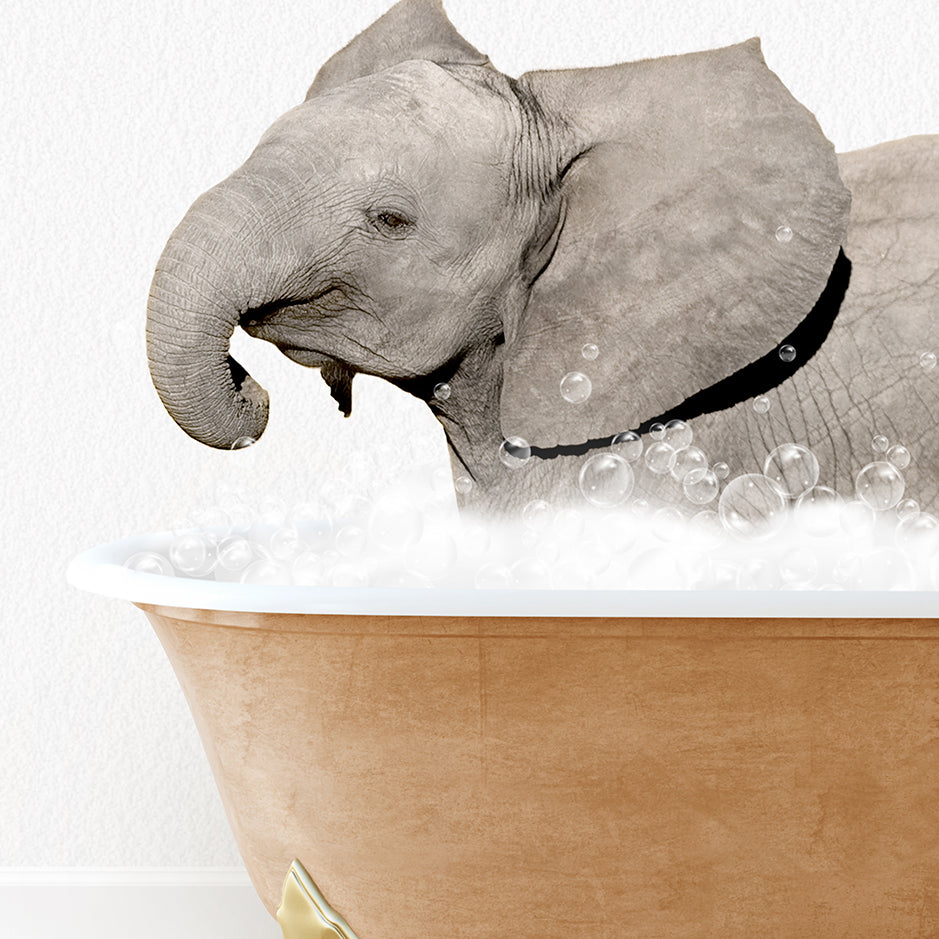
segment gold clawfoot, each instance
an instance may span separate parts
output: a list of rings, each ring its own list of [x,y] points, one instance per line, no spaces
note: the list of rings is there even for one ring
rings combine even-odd
[[[342,917],[332,909],[299,861],[294,860],[285,879],[282,898],[276,917],[282,929],[285,939],[358,939]]]

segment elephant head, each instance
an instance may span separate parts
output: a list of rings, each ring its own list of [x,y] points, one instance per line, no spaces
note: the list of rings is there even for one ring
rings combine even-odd
[[[196,201],[168,242],[153,280],[148,313],[148,354],[154,383],[170,415],[195,439],[222,449],[264,431],[268,396],[227,353],[235,327],[276,344],[295,362],[320,369],[342,411],[351,410],[351,382],[357,371],[383,377],[427,401],[445,429],[456,472],[476,480],[473,498],[521,484],[498,461],[502,439],[521,436],[541,458],[644,425],[773,351],[807,315],[824,290],[844,237],[850,201],[832,148],[814,120],[765,65],[757,40],[718,50],[606,67],[505,76],[454,31],[437,0],[403,0],[321,67],[304,101],[272,125],[243,166]],[[560,393],[560,381],[569,372],[585,373],[591,393],[571,402]],[[589,362],[580,351],[592,343],[598,352]]]

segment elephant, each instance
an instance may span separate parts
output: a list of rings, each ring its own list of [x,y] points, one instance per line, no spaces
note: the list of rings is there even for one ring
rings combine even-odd
[[[939,345],[939,137],[922,135],[837,155],[812,115],[765,64],[758,38],[719,49],[602,67],[503,75],[453,28],[438,0],[402,0],[320,68],[303,102],[273,123],[240,169],[198,198],[172,234],[155,271],[148,304],[147,347],[152,380],[169,414],[193,439],[227,449],[260,437],[268,417],[268,395],[228,353],[234,328],[273,343],[295,363],[320,370],[342,414],[350,416],[354,375],[377,375],[426,402],[446,434],[460,508],[504,515],[539,497],[558,504],[577,497],[577,478],[586,458],[607,449],[613,436],[630,430],[647,440],[671,419],[685,420],[707,455],[739,472],[759,472],[766,453],[787,440],[806,445],[818,456],[825,483],[850,494],[859,469],[879,457],[870,447],[875,435],[906,446],[912,454],[905,487],[924,507],[939,508],[939,371],[928,368]],[[649,498],[665,498],[669,477],[646,474],[638,488]],[[565,376],[576,385],[573,395],[560,392]]]

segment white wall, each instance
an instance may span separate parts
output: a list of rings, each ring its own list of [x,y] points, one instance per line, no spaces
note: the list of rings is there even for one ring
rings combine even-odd
[[[273,119],[301,99],[319,64],[386,9],[385,0],[328,3],[314,0],[155,0],[149,3],[6,0],[0,112],[0,257],[0,345],[7,405],[2,434],[0,664],[0,866],[223,867],[240,863],[179,688],[142,615],[128,605],[78,593],[62,580],[67,559],[84,547],[139,531],[166,527],[210,495],[214,481],[225,474],[266,483],[281,475],[280,491],[290,502],[324,483],[356,475],[381,485],[415,462],[446,463],[442,436],[423,406],[377,381],[357,378],[354,416],[343,422],[321,381],[260,344],[236,342],[236,353],[271,392],[271,421],[262,443],[243,454],[217,453],[191,442],[165,414],[150,384],[144,359],[142,327],[150,275],[166,238],[194,197],[238,166]],[[510,75],[537,68],[595,65],[717,46],[760,35],[767,60],[842,151],[916,133],[939,132],[939,21],[934,0],[869,0],[850,5],[790,0],[699,0],[685,5],[597,0],[450,0],[447,13],[465,36]]]

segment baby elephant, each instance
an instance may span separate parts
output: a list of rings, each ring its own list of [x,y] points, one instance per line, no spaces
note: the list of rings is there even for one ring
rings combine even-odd
[[[879,435],[912,451],[906,490],[925,506],[939,507],[939,327],[939,137],[916,137],[838,156],[813,117],[766,66],[756,39],[728,48],[607,67],[504,75],[454,30],[437,0],[403,0],[321,67],[303,102],[276,121],[241,168],[197,200],[170,238],[155,273],[148,310],[148,352],[152,379],[170,415],[195,439],[221,449],[262,434],[268,414],[267,393],[228,355],[234,327],[274,343],[293,361],[319,369],[346,416],[356,372],[380,376],[427,402],[446,433],[460,504],[502,513],[534,499],[573,500],[584,461],[609,447],[612,436],[678,418],[691,422],[697,445],[738,472],[759,471],[766,453],[787,440],[806,445],[818,456],[826,483],[850,494],[858,471],[877,457],[870,442]]]

